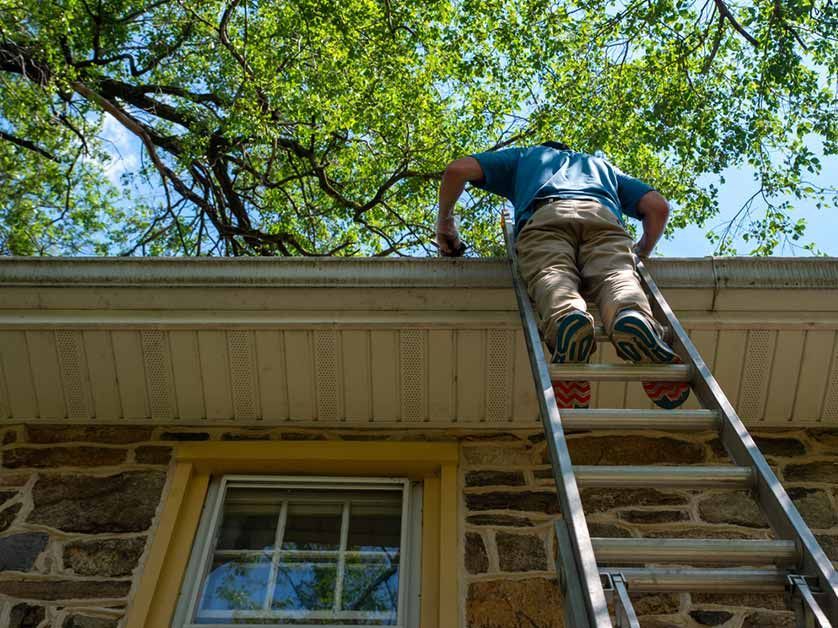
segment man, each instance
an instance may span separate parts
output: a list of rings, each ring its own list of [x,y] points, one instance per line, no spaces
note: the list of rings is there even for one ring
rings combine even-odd
[[[566,144],[549,142],[541,145],[474,154],[451,162],[444,172],[440,189],[436,239],[442,256],[462,255],[463,249],[453,217],[453,209],[467,182],[511,200],[515,209],[516,247],[520,269],[540,318],[540,329],[555,363],[587,362],[595,349],[593,319],[587,311],[586,297],[597,303],[604,327],[621,359],[646,363],[672,363],[680,360],[661,337],[661,328],[654,318],[634,266],[633,252],[642,257],[648,256],[663,233],[670,212],[666,199],[644,182],[624,174],[602,158],[570,150]],[[644,389],[656,404],[667,409],[679,406],[689,394],[689,387],[679,384],[644,383]],[[561,382],[555,389],[561,405],[587,406],[590,396],[590,383]],[[635,247],[623,226],[623,215],[642,220],[643,234]]]

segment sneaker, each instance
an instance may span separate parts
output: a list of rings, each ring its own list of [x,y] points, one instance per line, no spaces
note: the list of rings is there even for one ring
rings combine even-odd
[[[628,309],[620,312],[614,320],[611,337],[614,346],[619,357],[632,362],[647,363],[672,363],[679,358],[663,340],[647,317],[637,310]]]
[[[557,364],[570,363],[587,363],[595,349],[594,330],[589,318],[582,311],[576,310],[561,319],[558,324],[552,358],[552,362]],[[588,408],[591,400],[591,387],[589,381],[553,381],[553,389],[557,405],[560,409],[575,408]]]
[[[552,362],[557,364],[568,363],[586,363],[595,349],[594,330],[589,318],[582,311],[576,310],[560,319],[556,333],[555,343],[552,355]]]
[[[648,318],[638,311],[629,309],[621,311],[614,321],[611,338],[618,355],[623,359],[637,363],[650,363],[673,364],[681,363],[679,356],[666,344]],[[641,382],[644,391],[652,402],[659,407],[666,409],[675,409],[684,403],[689,396],[690,390],[689,384],[685,382],[648,382]]]

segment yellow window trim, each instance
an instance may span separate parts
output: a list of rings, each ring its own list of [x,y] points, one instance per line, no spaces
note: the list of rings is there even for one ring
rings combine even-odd
[[[128,609],[125,628],[168,628],[172,620],[209,485],[210,476],[228,473],[400,476],[423,481],[421,628],[454,628],[459,625],[458,553],[458,485],[457,480],[458,446],[454,443],[373,442],[330,442],[230,442],[185,444],[177,447],[174,456],[174,470],[151,547],[136,591]]]

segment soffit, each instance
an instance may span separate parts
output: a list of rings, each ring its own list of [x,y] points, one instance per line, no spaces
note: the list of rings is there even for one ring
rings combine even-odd
[[[373,426],[458,424],[462,427],[536,426],[537,410],[506,261],[498,260],[381,260],[359,259],[227,260],[6,258],[0,261],[0,358],[0,416],[6,421],[29,421],[275,424],[284,423]],[[838,425],[838,259],[735,259],[651,260],[651,270],[739,413],[752,425]],[[603,383],[594,386],[594,404],[600,407],[651,407],[638,384]],[[597,361],[616,359],[611,348],[605,345],[594,355]]]

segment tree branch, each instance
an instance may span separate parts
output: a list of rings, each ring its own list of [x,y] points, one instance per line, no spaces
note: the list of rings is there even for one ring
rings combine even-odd
[[[60,160],[55,156],[46,150],[27,140],[18,137],[0,130],[0,138],[18,146],[39,154],[39,155],[56,163],[60,163]]]

